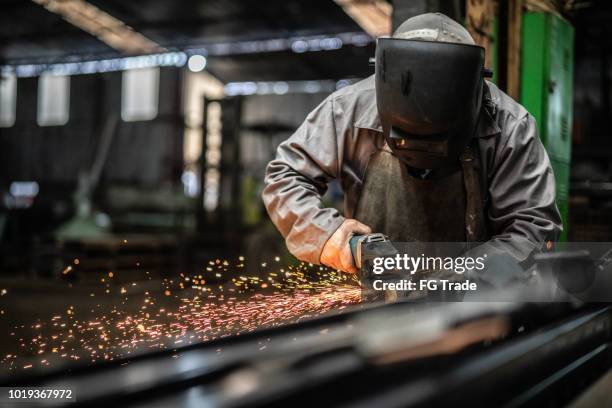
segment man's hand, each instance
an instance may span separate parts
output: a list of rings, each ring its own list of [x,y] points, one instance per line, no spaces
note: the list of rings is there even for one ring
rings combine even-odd
[[[371,228],[354,219],[346,219],[327,241],[320,256],[320,262],[324,265],[334,269],[343,271],[349,273],[357,273],[358,271],[354,264],[353,258],[351,252],[349,242],[350,238],[354,235],[363,235],[371,233]]]

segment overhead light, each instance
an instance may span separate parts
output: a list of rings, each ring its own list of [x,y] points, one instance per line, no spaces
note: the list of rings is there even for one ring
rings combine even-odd
[[[208,56],[219,56],[249,54],[257,53],[278,52],[290,50],[296,53],[337,50],[345,46],[354,46],[363,47],[374,42],[371,36],[362,32],[345,32],[332,35],[334,36],[324,35],[305,36],[282,38],[275,38],[263,40],[230,42],[214,43],[195,48],[188,48],[183,51],[193,55],[198,54]]]
[[[39,191],[39,184],[35,181],[25,181],[21,182],[12,182],[9,188],[10,194],[15,197],[34,197],[38,195]]]
[[[171,52],[169,53],[155,54],[149,55],[87,61],[50,64],[35,64],[13,65],[0,66],[0,74],[6,75],[10,75],[14,74],[18,77],[35,77],[45,73],[49,73],[57,75],[69,75],[88,74],[119,71],[130,69],[170,66],[180,67],[185,65],[187,58],[186,54],[182,52]]]
[[[325,51],[335,50],[345,46],[364,47],[373,43],[373,37],[363,32],[346,32],[336,34],[332,36],[312,36],[284,38],[279,38],[257,41],[208,44],[202,47],[185,49],[180,51],[115,58],[106,58],[89,60],[84,56],[72,56],[68,58],[70,62],[63,62],[27,63],[8,65],[0,65],[0,74],[15,74],[19,77],[33,77],[47,71],[63,75],[86,74],[156,66],[182,66],[187,63],[188,55],[197,55],[207,58],[207,56],[220,56],[250,54],[250,53],[290,51],[297,53]]]
[[[190,71],[195,72],[200,72],[205,69],[207,62],[207,58],[202,55],[200,55],[196,54],[189,57],[187,64],[188,67]]]
[[[362,29],[373,37],[378,37],[384,35],[389,35],[391,31],[392,6],[388,1],[384,0],[334,0]]]
[[[67,21],[79,28],[89,33],[113,48],[121,52],[132,55],[163,52],[166,50],[158,44],[139,33],[121,21],[91,4],[83,0],[31,0],[44,7],[48,10],[63,17]]]
[[[282,81],[278,81],[273,84],[273,90],[274,94],[281,95],[286,94],[289,90],[289,84],[286,82]]]
[[[224,85],[224,92],[226,96],[245,95],[281,95],[289,93],[319,93],[317,92],[329,93],[355,82],[357,80],[347,79],[343,79],[339,81],[330,80],[290,81],[275,81],[269,82],[265,81],[253,82],[230,82]]]

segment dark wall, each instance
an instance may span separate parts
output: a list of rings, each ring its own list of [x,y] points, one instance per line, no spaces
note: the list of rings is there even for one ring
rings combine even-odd
[[[588,160],[599,158],[609,160],[612,149],[609,133],[609,119],[612,114],[612,105],[611,101],[612,87],[612,29],[609,24],[612,19],[612,4],[608,2],[601,2],[598,6],[579,11],[574,18],[575,31],[574,130],[573,134],[575,143],[574,148],[575,158],[583,157]]]
[[[108,182],[151,187],[165,181],[178,182],[182,168],[182,120],[180,109],[181,71],[173,68],[161,68],[158,117],[150,121],[136,122],[123,122],[120,115],[121,103],[121,72],[72,76],[70,86],[70,118],[65,126],[39,127],[36,120],[38,78],[22,78],[18,79],[17,102],[17,117],[15,125],[9,128],[0,128],[0,182],[5,185],[16,180],[36,180],[43,186],[47,184],[69,185],[76,183],[78,172],[91,166],[104,124],[111,113],[117,115],[119,123],[102,176],[102,183]]]

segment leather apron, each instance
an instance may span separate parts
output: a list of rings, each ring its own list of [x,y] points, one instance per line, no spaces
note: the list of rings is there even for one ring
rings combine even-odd
[[[371,155],[367,165],[360,197],[356,207],[354,218],[371,227],[372,231],[385,234],[391,241],[412,242],[482,242],[488,239],[486,229],[479,175],[476,166],[477,159],[473,153],[473,149],[468,145],[455,169],[447,170],[441,175],[423,179],[411,174],[405,164],[395,157],[386,145]]]
[[[466,243],[461,251],[469,250],[470,242],[483,242],[488,239],[487,235],[479,177],[472,148],[468,146],[462,155],[455,168],[447,169],[424,179],[411,174],[405,164],[395,157],[385,144],[383,149],[377,150],[369,159],[359,200],[356,207],[354,218],[371,227],[372,232],[385,234],[392,242],[410,242],[423,243],[422,252],[432,255],[436,252],[436,247],[425,243],[446,242],[457,242]],[[399,296],[406,299],[419,299],[425,296],[426,292],[415,291],[409,292],[387,291],[383,293],[372,293],[366,296],[372,300],[383,300],[378,297],[383,295],[386,302],[396,302]],[[446,300],[459,300],[452,297]]]

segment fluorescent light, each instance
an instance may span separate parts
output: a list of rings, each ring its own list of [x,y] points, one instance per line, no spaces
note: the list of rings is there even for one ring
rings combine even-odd
[[[34,197],[38,195],[39,191],[39,184],[35,181],[25,181],[21,182],[11,182],[9,189],[10,194],[14,197]]]
[[[17,87],[17,79],[16,75],[12,73],[9,73],[5,75],[0,75],[0,127],[10,127],[14,125],[16,118],[16,109]]]
[[[174,52],[170,53],[156,54],[142,56],[128,57],[90,61],[50,64],[32,64],[0,66],[0,74],[9,75],[14,74],[18,77],[35,77],[45,73],[50,73],[58,75],[70,75],[100,73],[104,72],[121,71],[132,69],[168,66],[180,67],[186,64],[187,58],[186,54],[182,52]]]
[[[37,122],[39,126],[59,126],[64,125],[69,121],[70,99],[70,76],[58,75],[47,73],[40,76],[38,80]]]
[[[287,93],[289,90],[289,86],[287,82],[279,81],[280,82],[275,82],[273,86],[273,90],[274,94],[282,95]]]
[[[152,120],[157,116],[158,110],[159,88],[159,68],[158,67],[146,68],[134,69],[123,71],[122,78],[122,94],[121,115],[123,120],[127,122]]]
[[[221,56],[260,53],[285,51],[290,50],[297,53],[335,50],[347,45],[352,45],[360,47],[366,46],[374,41],[370,35],[362,32],[347,32],[336,34],[332,36],[326,35],[305,36],[284,38],[275,38],[263,40],[229,42],[208,44],[202,47],[185,49],[185,52],[192,54],[200,54],[206,56]]]
[[[203,55],[199,55],[197,54],[189,57],[187,64],[188,67],[190,71],[195,72],[199,72],[205,69],[207,63],[207,59]]]
[[[256,82],[229,82],[224,87],[224,92],[226,96],[245,95],[281,95],[289,93],[329,93],[355,82],[357,80],[347,79],[343,79],[338,81],[328,80],[292,81],[284,81],[268,82],[264,81]]]
[[[88,60],[81,59],[76,61],[71,57],[72,62],[40,63],[13,65],[0,65],[0,74],[14,74],[18,77],[36,77],[47,71],[64,75],[86,74],[115,71],[122,71],[126,69],[162,66],[175,66],[180,67],[186,64],[188,60],[187,55],[218,56],[237,55],[264,52],[276,52],[290,50],[297,53],[326,51],[338,49],[344,46],[351,45],[358,47],[365,47],[373,42],[373,38],[368,34],[361,32],[338,33],[333,36],[316,36],[281,38],[257,41],[207,44],[205,47],[191,48],[181,51],[107,59]]]
[[[184,192],[185,195],[192,198],[197,197],[200,191],[200,182],[199,177],[195,171],[187,170],[182,173],[181,180],[183,184]]]

